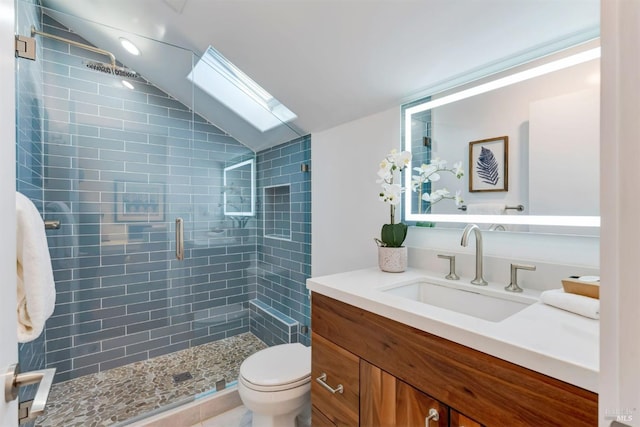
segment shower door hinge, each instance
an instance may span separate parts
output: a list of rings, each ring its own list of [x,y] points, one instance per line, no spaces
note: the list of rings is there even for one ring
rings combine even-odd
[[[29,401],[24,401],[19,403],[19,414],[18,416],[19,424],[23,424],[28,422],[32,420],[32,417],[30,417],[31,408],[33,403],[33,400],[27,400]]]
[[[35,38],[17,35],[15,37],[15,53],[17,57],[24,58],[32,60],[36,60],[36,43]]]

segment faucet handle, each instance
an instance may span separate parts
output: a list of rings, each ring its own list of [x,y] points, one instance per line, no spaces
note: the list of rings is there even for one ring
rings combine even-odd
[[[513,264],[513,262],[510,266],[510,275],[511,277],[510,284],[503,289],[512,292],[522,292],[524,289],[520,288],[517,282],[517,270],[523,270],[536,271],[536,265],[520,264]]]
[[[456,274],[455,269],[455,255],[449,255],[437,254],[438,258],[444,259],[448,259],[449,261],[449,270],[450,268],[449,274],[445,276],[446,279],[451,280],[458,280],[461,278]]]

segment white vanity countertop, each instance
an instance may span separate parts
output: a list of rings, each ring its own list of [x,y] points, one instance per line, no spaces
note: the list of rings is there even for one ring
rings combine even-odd
[[[537,302],[500,322],[492,322],[381,292],[380,289],[413,282],[420,279],[432,279],[436,283],[442,283],[443,279],[428,271],[410,268],[405,273],[386,273],[374,268],[307,279],[307,289],[416,328],[516,364],[597,393],[599,366],[599,321],[587,318]],[[501,292],[508,298],[510,293],[502,290],[505,284],[489,283],[489,287]],[[525,289],[523,295],[538,298],[539,292]],[[455,283],[465,286],[469,279],[464,277]]]

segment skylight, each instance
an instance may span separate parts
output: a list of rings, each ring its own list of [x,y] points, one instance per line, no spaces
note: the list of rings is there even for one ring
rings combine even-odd
[[[209,47],[187,77],[190,81],[239,115],[260,131],[265,132],[287,122],[295,120],[297,116],[211,46]]]

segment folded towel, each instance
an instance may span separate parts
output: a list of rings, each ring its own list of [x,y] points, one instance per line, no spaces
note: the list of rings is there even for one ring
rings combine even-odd
[[[17,265],[17,292],[18,342],[27,342],[35,340],[41,333],[47,320],[54,311],[55,303],[55,287],[51,263],[43,221],[37,209],[29,199],[20,193],[16,193],[16,211],[17,227],[16,231]]]
[[[506,214],[506,205],[498,203],[470,203],[467,206],[466,214],[471,215],[501,215]],[[509,226],[502,224],[479,224],[479,229],[484,230],[507,231]]]
[[[576,294],[565,293],[563,289],[556,289],[554,290],[544,291],[541,295],[541,301],[546,304],[568,311],[587,317],[595,319],[600,319],[600,300]]]
[[[467,206],[467,214],[474,215],[501,215],[506,213],[506,205],[498,203],[469,203]]]

